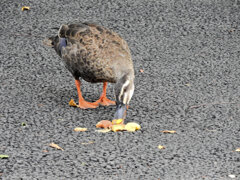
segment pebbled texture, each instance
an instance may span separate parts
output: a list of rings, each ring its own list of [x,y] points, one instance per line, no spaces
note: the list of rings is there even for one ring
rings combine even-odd
[[[239,18],[240,2],[233,0],[225,1],[203,0],[193,1],[181,0],[177,1],[151,0],[98,1],[94,0],[72,1],[26,1],[2,0],[0,15],[0,153],[9,155],[9,159],[0,159],[0,179],[8,180],[23,179],[124,179],[198,180],[202,179],[206,180],[232,179],[227,175],[232,174],[236,175],[236,179],[240,179],[240,154],[234,150],[240,146],[240,109],[240,63],[239,58],[240,41]],[[48,27],[57,27],[64,23],[84,21],[86,20],[96,22],[117,32],[128,42],[135,68],[135,92],[128,111],[128,122],[134,121],[140,124],[142,129],[134,133],[124,132],[102,134],[95,132],[95,126],[98,121],[112,117],[115,107],[102,107],[91,110],[83,110],[67,106],[71,98],[77,99],[77,94],[72,76],[64,67],[56,53],[42,44],[43,39],[50,36],[56,31]],[[101,84],[91,84],[84,82],[83,88],[84,96],[89,100],[96,100],[101,92]],[[54,150],[47,145],[52,142],[58,144],[65,151]],[[72,130],[76,127],[87,127],[88,131],[79,133]],[[176,130],[177,134],[163,134],[161,130]],[[31,6],[29,11],[21,11],[21,5]],[[113,98],[113,86],[108,87],[108,95]],[[159,150],[157,145],[164,145],[165,149]],[[23,121],[27,126],[21,126]],[[95,143],[82,144],[91,141]],[[138,71],[143,68],[143,73]]]

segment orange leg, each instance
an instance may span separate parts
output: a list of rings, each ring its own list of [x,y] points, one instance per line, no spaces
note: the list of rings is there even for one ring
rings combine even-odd
[[[109,100],[106,96],[107,82],[104,82],[103,85],[103,91],[99,99],[100,100],[98,100],[95,102],[94,101],[94,105],[96,103],[101,105],[104,106],[114,105],[117,103],[114,101]]]
[[[85,101],[83,97],[82,96],[81,90],[80,86],[81,88],[81,84],[80,80],[75,80],[75,82],[77,89],[79,100],[79,104],[78,106],[83,109],[92,108],[97,108],[99,105],[95,103],[92,103]]]

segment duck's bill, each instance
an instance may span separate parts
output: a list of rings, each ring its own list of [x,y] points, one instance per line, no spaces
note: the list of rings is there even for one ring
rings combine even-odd
[[[127,106],[125,104],[121,103],[117,104],[117,109],[114,115],[114,120],[119,119],[123,119],[123,121],[126,117]]]

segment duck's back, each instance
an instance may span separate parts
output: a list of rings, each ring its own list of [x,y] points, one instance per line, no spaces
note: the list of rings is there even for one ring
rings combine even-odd
[[[121,38],[118,34],[110,30],[98,25],[87,23],[81,23],[83,24],[78,24],[62,25],[59,31],[59,37],[61,38],[56,39],[55,49],[62,58],[68,70],[72,73],[75,78],[81,77],[85,80],[91,82],[104,82],[106,81],[114,83],[126,70],[133,70],[133,66],[129,49],[126,41]]]

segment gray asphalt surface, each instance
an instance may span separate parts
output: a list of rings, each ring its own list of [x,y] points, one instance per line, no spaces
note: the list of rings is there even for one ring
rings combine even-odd
[[[0,179],[8,180],[17,179],[56,179],[60,180],[73,179],[121,179],[186,180],[205,179],[209,180],[230,179],[240,179],[240,153],[235,151],[240,145],[240,28],[240,3],[236,0],[216,1],[206,0],[186,1],[145,0],[103,1],[90,0],[78,1],[19,1],[1,0],[0,23],[0,154],[9,154],[9,159],[0,159]],[[92,21],[112,29],[122,35],[129,44],[135,66],[136,76],[135,84],[136,88],[128,113],[127,120],[136,122],[143,126],[141,130],[133,133],[123,132],[102,134],[95,132],[95,124],[99,121],[105,119],[111,119],[116,107],[102,107],[91,110],[83,110],[67,106],[71,97],[77,101],[77,93],[72,76],[64,67],[54,50],[43,46],[42,39],[57,32],[51,27],[59,27],[62,23]],[[83,93],[87,100],[96,100],[100,95],[102,85],[94,85],[84,82]],[[52,141],[62,147],[64,151],[57,150],[48,146]],[[73,132],[76,126],[87,127],[87,132]],[[108,94],[110,98],[114,98],[113,85],[108,88]],[[176,130],[177,134],[163,134],[161,130]],[[23,5],[31,7],[30,11],[20,11]],[[158,149],[158,144],[167,147],[162,150]],[[143,73],[138,71],[144,69]]]

